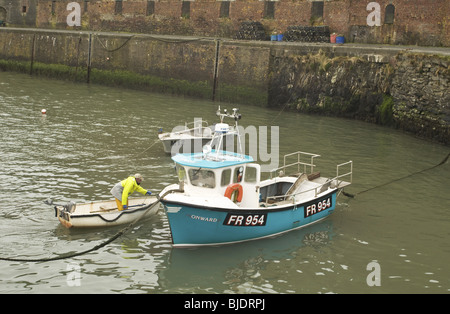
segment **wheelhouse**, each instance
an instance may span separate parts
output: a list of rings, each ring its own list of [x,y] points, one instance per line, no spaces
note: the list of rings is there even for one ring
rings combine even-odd
[[[260,178],[260,165],[254,164],[252,157],[235,153],[222,151],[217,151],[212,150],[208,155],[200,154],[180,154],[173,157],[176,167],[176,171],[180,185],[186,193],[193,195],[205,196],[207,194],[212,197],[223,196],[227,197],[240,207],[254,207],[258,206]]]

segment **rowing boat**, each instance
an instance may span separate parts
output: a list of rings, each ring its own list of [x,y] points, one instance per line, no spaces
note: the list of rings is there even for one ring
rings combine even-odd
[[[146,196],[148,197],[129,198],[129,205],[127,210],[119,211],[115,200],[106,200],[83,203],[76,203],[72,202],[62,205],[54,204],[50,199],[45,202],[50,205],[54,205],[55,215],[64,227],[68,228],[101,227],[114,226],[129,223],[141,218],[147,218],[156,214],[159,209],[159,202],[155,196]]]

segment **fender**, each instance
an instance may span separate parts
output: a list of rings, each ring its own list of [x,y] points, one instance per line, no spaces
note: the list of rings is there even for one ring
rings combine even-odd
[[[234,183],[227,186],[224,196],[230,199],[230,201],[233,193],[233,192],[238,191],[238,193],[236,199],[237,202],[241,202],[242,201],[243,193],[243,189],[241,184],[237,183]]]

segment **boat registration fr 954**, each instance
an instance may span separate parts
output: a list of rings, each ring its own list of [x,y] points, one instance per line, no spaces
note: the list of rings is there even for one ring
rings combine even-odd
[[[225,225],[234,226],[265,226],[267,218],[267,214],[264,213],[260,214],[240,214],[228,213],[225,219],[223,224]]]
[[[321,200],[308,204],[305,205],[304,210],[304,218],[306,218],[323,211],[331,207],[332,207],[332,199],[331,195]]]

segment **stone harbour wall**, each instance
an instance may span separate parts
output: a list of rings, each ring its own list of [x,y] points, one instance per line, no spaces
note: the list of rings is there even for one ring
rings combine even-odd
[[[269,104],[276,106],[284,106],[301,112],[322,114],[356,119],[399,128],[419,136],[450,144],[450,99],[449,86],[450,72],[449,68],[450,58],[449,54],[443,55],[409,51],[368,49],[361,47],[348,50],[342,46],[338,49],[325,46],[309,52],[293,49],[277,50],[273,55]]]
[[[4,69],[14,69],[35,75],[47,75],[77,81],[128,87],[143,90],[191,96],[208,99],[242,103],[259,104],[267,103],[268,48],[263,49],[242,45],[219,43],[217,39],[134,34],[77,32],[58,30],[11,28],[0,28],[0,66]]]
[[[154,92],[169,93],[238,104],[248,104],[309,113],[346,117],[399,128],[425,138],[450,145],[450,117],[449,72],[450,54],[449,48],[420,48],[367,45],[340,45],[332,44],[249,41],[173,36],[12,28],[0,28],[0,70],[18,71],[32,74],[61,78],[67,80],[133,88]]]
[[[450,63],[450,58],[441,56],[405,53],[401,53],[396,57],[395,74],[392,79],[391,93],[395,103],[393,110],[393,119],[400,128],[413,132],[418,135],[428,138],[434,138],[448,144],[450,143],[450,96],[449,87],[450,71],[449,67]]]

